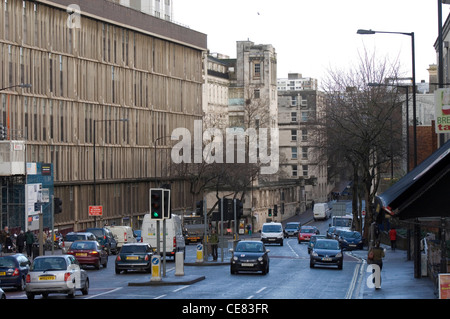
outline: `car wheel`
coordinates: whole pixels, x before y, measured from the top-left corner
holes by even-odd
[[[100,261],[99,259],[97,263],[96,261],[96,264],[94,266],[96,270],[99,270],[100,268]]]
[[[19,286],[17,286],[17,290],[20,291],[24,291],[26,287],[26,283],[25,278],[22,277],[21,282]]]
[[[86,279],[85,284],[85,285],[81,291],[83,295],[88,295],[89,287],[89,279]]]
[[[115,272],[116,274],[120,274],[121,270],[120,270],[116,268],[115,267]]]
[[[31,293],[26,293],[27,299],[32,300],[35,298],[35,295]]]
[[[72,291],[68,293],[68,297],[70,298],[74,298],[75,296],[75,290],[72,290]]]
[[[343,269],[343,264],[341,263],[338,264],[338,269],[341,270]]]
[[[107,268],[108,259],[107,261],[107,258],[104,264],[102,264],[103,268]]]
[[[314,262],[312,261],[310,261],[310,268],[314,268]]]

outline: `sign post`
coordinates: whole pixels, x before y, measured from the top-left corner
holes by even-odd
[[[151,281],[161,281],[161,264],[160,259],[162,258],[158,255],[153,255],[151,259],[152,270],[152,274]]]

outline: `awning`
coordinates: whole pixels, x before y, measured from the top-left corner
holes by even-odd
[[[386,191],[375,198],[375,204],[376,212],[379,213],[382,209],[387,213],[402,220],[419,217],[450,217],[450,140]]]

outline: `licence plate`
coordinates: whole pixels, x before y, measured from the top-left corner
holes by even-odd
[[[252,263],[242,263],[242,266],[245,267],[252,267],[255,265]]]
[[[76,256],[85,257],[87,256],[87,253],[76,253]]]
[[[275,241],[275,239],[271,238],[269,238],[269,241]]]
[[[40,275],[39,280],[54,280],[56,279],[55,276],[41,276]]]
[[[6,272],[0,272],[0,276],[5,276],[6,274]]]
[[[127,255],[126,260],[138,260],[138,256],[128,256]]]
[[[321,261],[331,261],[332,259],[333,258],[325,257],[321,259],[323,260]]]
[[[351,244],[348,246],[352,247],[356,247],[356,244]]]

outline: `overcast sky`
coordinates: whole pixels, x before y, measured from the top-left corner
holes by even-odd
[[[236,41],[249,40],[257,44],[270,44],[274,46],[278,59],[278,78],[286,78],[289,73],[300,73],[305,77],[312,77],[321,80],[330,69],[349,69],[353,63],[357,63],[358,56],[365,48],[381,59],[387,58],[392,61],[398,59],[405,77],[412,77],[411,36],[386,34],[364,35],[356,35],[357,29],[415,33],[416,61],[416,81],[424,80],[428,81],[428,65],[437,63],[435,50],[433,46],[438,36],[438,11],[437,0],[257,0],[173,0],[173,19],[177,22],[188,26],[192,29],[208,35],[208,50],[224,54],[236,58]],[[444,22],[450,10],[450,5],[443,4]]]

